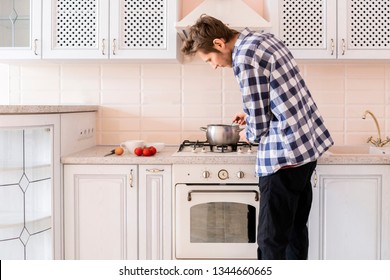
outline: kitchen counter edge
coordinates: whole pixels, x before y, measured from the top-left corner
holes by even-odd
[[[99,106],[95,105],[0,105],[0,115],[33,114],[51,114],[68,113],[87,112],[91,112],[98,111]]]
[[[149,164],[153,165],[164,164],[245,164],[251,164],[255,165],[256,156],[254,152],[251,156],[220,156],[216,153],[211,156],[186,156],[174,155],[178,148],[177,146],[168,146],[162,151],[153,156],[148,157],[142,156],[139,157],[127,152],[124,154],[119,156],[115,155],[105,156],[104,155],[109,153],[115,146],[96,146],[91,148],[62,157],[61,160],[62,164],[86,164],[95,165],[116,164],[120,165],[127,164]],[[386,165],[390,164],[390,155],[338,155],[326,153],[318,159],[318,165]]]

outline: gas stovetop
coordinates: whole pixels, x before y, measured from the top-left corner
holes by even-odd
[[[235,155],[233,156],[242,155],[249,155],[256,154],[258,144],[253,144],[245,142],[239,142],[235,144],[227,145],[213,145],[205,141],[194,141],[184,140],[175,154],[178,155],[188,155],[188,153],[195,155],[215,155],[213,156],[222,155]]]

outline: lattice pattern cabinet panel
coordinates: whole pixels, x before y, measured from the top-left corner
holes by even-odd
[[[55,48],[63,49],[72,48],[70,49],[78,48],[85,49],[98,47],[98,10],[99,8],[97,0],[72,1],[66,0],[56,0],[55,13],[56,13],[55,22],[56,35],[54,43]]]
[[[121,0],[120,13],[122,17],[121,20],[121,49],[162,49],[166,48],[167,31],[166,22],[166,18],[167,14],[166,10],[167,0]]]
[[[390,1],[386,0],[367,1],[365,0],[348,0],[348,16],[349,20],[348,31],[348,49],[390,49]]]
[[[280,4],[282,17],[281,18],[280,36],[281,38],[289,48],[324,48],[325,40],[326,40],[325,35],[326,28],[325,15],[326,11],[323,0],[310,0],[306,1],[298,0],[282,0]]]

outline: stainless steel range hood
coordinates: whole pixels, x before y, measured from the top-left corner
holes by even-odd
[[[239,31],[240,31],[247,27],[252,30],[263,31],[271,28],[271,24],[262,17],[241,0],[206,0],[197,7],[175,25],[178,32],[182,39],[187,38],[189,27],[194,24],[199,17],[203,14],[209,15],[219,19],[230,27]]]

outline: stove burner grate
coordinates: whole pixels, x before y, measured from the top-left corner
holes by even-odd
[[[237,147],[246,147],[250,149],[253,146],[258,146],[258,144],[254,143],[249,143],[242,141],[237,142],[236,144],[222,145],[213,145],[209,143],[206,141],[194,141],[184,140],[180,146],[178,152],[180,152],[186,147],[192,147],[193,150],[196,150],[198,148],[204,149],[208,148],[209,151],[219,153],[231,152],[235,152],[237,151]]]

